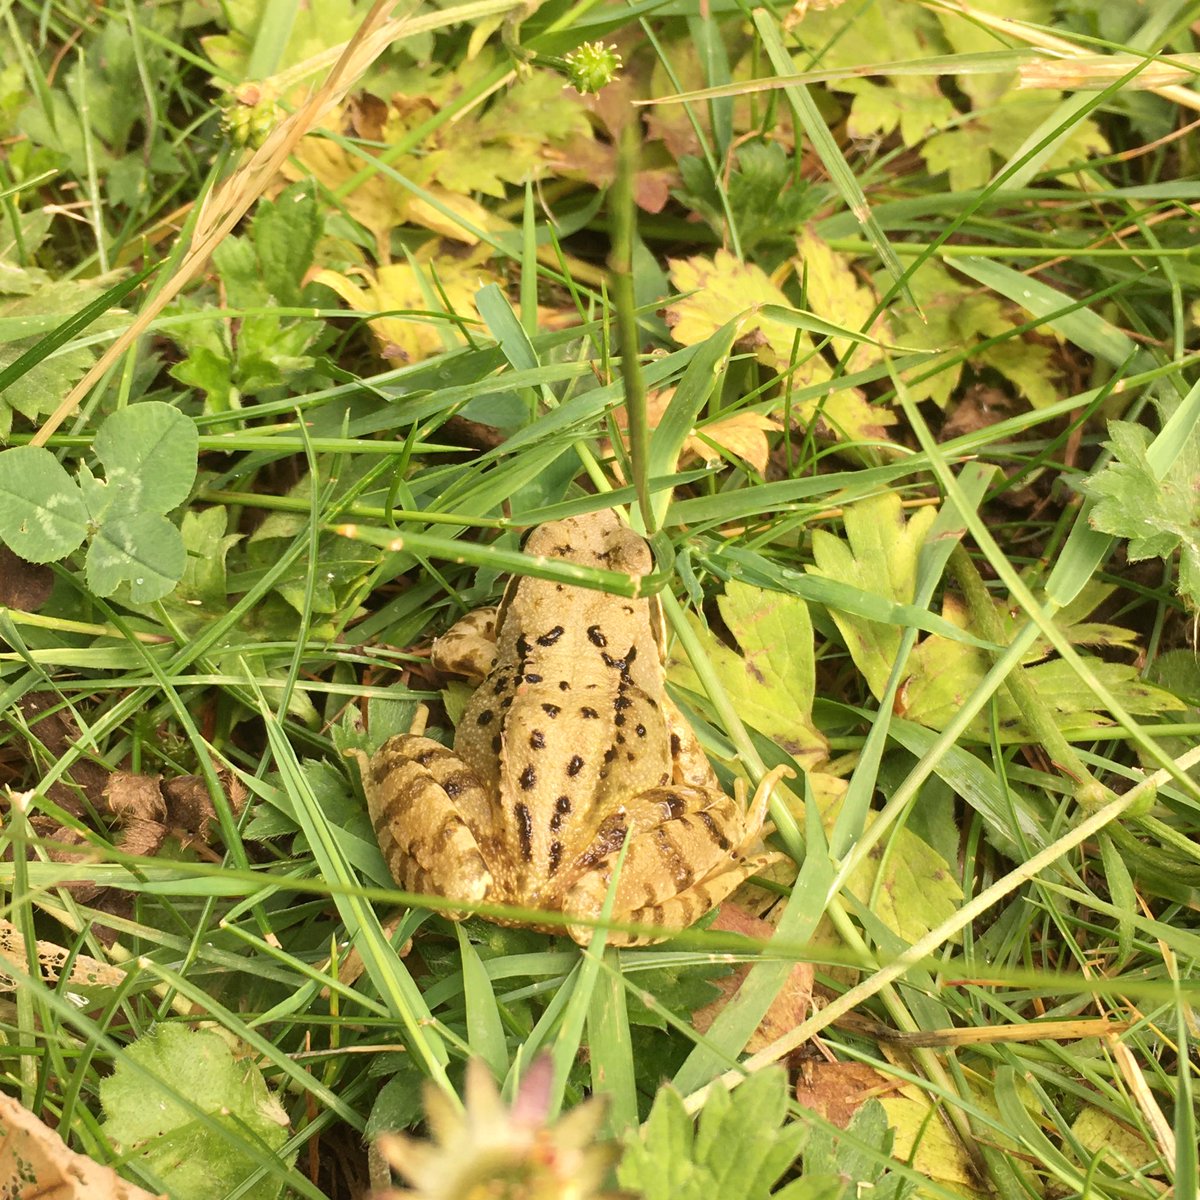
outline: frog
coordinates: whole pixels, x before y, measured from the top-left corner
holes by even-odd
[[[652,928],[653,932],[607,930],[609,945],[645,945],[669,937],[711,911],[742,883],[783,856],[765,845],[767,803],[779,771],[763,779],[749,804],[740,781],[733,797],[723,790],[688,721],[668,695],[665,686],[665,623],[656,597],[622,596],[518,572],[510,578],[498,608],[471,613],[433,644],[433,665],[477,684],[457,725],[452,749],[418,731],[393,736],[369,759],[360,754],[361,776],[374,829],[390,873],[405,890],[469,905],[503,905],[561,916],[559,924],[489,915],[487,920],[568,935],[586,945],[600,920],[620,861],[610,920]],[[649,544],[607,508],[538,525],[523,546],[534,562],[574,564],[620,572],[639,582],[654,568]],[[465,913],[439,909],[457,920]]]

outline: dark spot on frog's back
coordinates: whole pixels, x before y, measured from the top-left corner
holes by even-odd
[[[537,638],[537,641],[540,646],[547,647],[551,646],[557,642],[562,636],[564,632],[564,626],[558,625]]]
[[[554,875],[560,864],[563,848],[561,842],[557,841],[552,842],[549,848],[548,861],[548,875]]]
[[[561,711],[560,706],[550,703],[542,703],[541,707],[544,712],[552,719],[556,718]]]
[[[573,777],[579,774],[584,765],[584,759],[577,754],[572,756],[567,765],[567,775]]]
[[[560,795],[555,802],[555,810],[549,822],[549,828],[552,833],[557,833],[560,828],[565,817],[571,810],[571,801],[567,795]]]
[[[542,750],[545,746],[545,738],[543,732],[539,730],[535,730],[530,733],[529,744],[532,750]]]
[[[532,765],[527,765],[520,774],[519,779],[519,783],[522,789],[528,791],[535,787],[536,783],[536,771]]]
[[[640,738],[644,738],[647,733],[646,725],[639,723],[635,728],[636,735]]]
[[[495,713],[491,710],[484,710],[478,714],[476,720],[478,725],[482,727],[488,725],[494,718]]]
[[[534,684],[542,682],[543,678],[540,674],[533,673],[529,673],[524,676],[526,683]]]
[[[570,689],[570,685],[569,681],[561,680],[558,685],[561,691],[566,691]]]
[[[585,719],[598,719],[598,712],[593,708],[585,706],[580,708],[580,716]]]
[[[528,807],[523,803],[519,802],[514,805],[514,814],[522,857],[527,863],[532,857],[532,823]]]
[[[673,732],[670,737],[670,744],[671,754],[676,757],[680,756],[682,749],[682,745],[680,736]]]
[[[592,644],[598,647],[602,648],[607,646],[607,639],[598,625],[593,625],[587,628],[587,637]]]

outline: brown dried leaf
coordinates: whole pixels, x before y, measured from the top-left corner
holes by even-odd
[[[152,1194],[121,1179],[113,1170],[69,1149],[58,1134],[12,1098],[0,1094],[0,1194],[8,1200],[154,1200]]]
[[[746,1048],[751,1053],[756,1052],[801,1024],[808,1014],[811,1003],[813,980],[813,967],[807,963],[797,963],[749,1041]],[[775,932],[774,926],[748,912],[738,904],[726,902],[720,908],[711,928],[736,933],[763,940],[769,939]],[[730,975],[711,981],[723,994],[691,1015],[697,1032],[706,1033],[720,1013],[736,995],[753,964],[747,963],[739,966]]]
[[[0,606],[26,612],[36,612],[46,603],[53,589],[54,575],[49,565],[29,563],[17,556],[6,546],[0,545]]]
[[[840,1062],[808,1061],[802,1065],[796,1088],[796,1099],[801,1106],[817,1113],[840,1128],[847,1128],[859,1108],[869,1100],[894,1093],[900,1083],[864,1064]]]
[[[125,972],[109,964],[83,954],[77,954],[71,961],[68,982],[75,987],[118,987],[125,982]],[[23,975],[28,973],[30,967],[25,937],[8,921],[0,918],[0,991],[14,990],[19,982],[3,970],[4,959],[12,962]],[[59,980],[61,972],[69,957],[67,949],[51,941],[39,940],[35,943],[40,976],[43,981],[53,984]]]

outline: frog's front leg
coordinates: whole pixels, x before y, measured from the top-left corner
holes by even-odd
[[[475,904],[488,898],[494,884],[482,847],[488,845],[492,834],[491,804],[475,773],[453,752],[430,738],[408,734],[391,737],[369,760],[360,754],[360,767],[371,820],[391,875],[406,890]],[[447,911],[446,915],[459,920],[467,914]]]
[[[488,607],[471,611],[461,618],[443,635],[434,641],[431,653],[432,664],[441,672],[461,676],[476,685],[485,678],[495,664],[497,649],[497,607]]]
[[[767,800],[783,769],[770,772],[761,783],[749,807],[716,789],[686,785],[650,789],[632,800],[625,813],[605,823],[623,827],[602,829],[593,849],[578,865],[582,871],[563,899],[563,910],[568,916],[600,917],[623,840],[628,840],[611,918],[622,923],[662,926],[662,936],[610,932],[608,942],[614,945],[643,945],[658,941],[689,926],[731,894],[741,883],[782,856],[761,846]],[[575,941],[586,944],[595,932],[591,926],[569,925],[568,932]]]

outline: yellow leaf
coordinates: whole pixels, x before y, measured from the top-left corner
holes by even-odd
[[[876,297],[870,288],[859,282],[851,269],[847,258],[837,253],[809,227],[805,227],[796,239],[798,256],[797,275],[804,279],[807,303],[811,311],[831,323],[855,332],[865,331],[877,340],[886,341],[888,337],[887,323],[881,313],[868,327],[867,323],[875,307]],[[856,345],[848,338],[834,338],[832,344],[839,357],[855,345],[847,369],[856,370],[880,360],[882,352],[878,347],[863,342]]]
[[[432,313],[479,321],[473,295],[485,284],[496,280],[493,272],[473,257],[463,260],[439,256],[424,270],[421,262],[383,265],[374,272],[362,270],[360,283],[341,273],[322,269],[313,278],[331,288],[356,312],[393,314],[369,317],[367,322],[375,336],[381,356],[395,364],[419,361],[465,342],[456,321],[439,319]]]
[[[710,442],[747,462],[761,474],[766,474],[769,456],[767,433],[781,431],[782,425],[772,417],[749,411],[740,411],[702,427],[698,432],[704,436],[691,435],[685,440],[684,451],[706,460],[714,457]]]
[[[779,372],[787,369],[792,362],[794,345],[799,366],[792,376],[798,386],[828,377],[828,367],[815,351],[807,335],[781,322],[764,317],[759,312],[764,305],[791,306],[786,296],[762,269],[753,264],[741,262],[728,251],[718,250],[712,260],[699,256],[670,262],[670,279],[680,292],[691,293],[666,306],[666,319],[675,341],[688,346],[703,341],[737,314],[748,314],[739,345],[754,350],[759,361]]]
[[[676,342],[690,346],[706,339],[735,315],[746,314],[738,347],[753,351],[762,364],[787,376],[795,389],[831,380],[829,393],[793,404],[792,418],[802,423],[818,419],[817,435],[834,440],[884,441],[887,427],[897,422],[895,416],[886,408],[868,403],[860,391],[834,385],[830,366],[815,348],[808,334],[761,314],[763,305],[792,306],[779,286],[758,266],[742,262],[726,250],[718,250],[711,260],[703,256],[671,261],[670,275],[675,287],[686,294],[665,307],[666,318]]]

